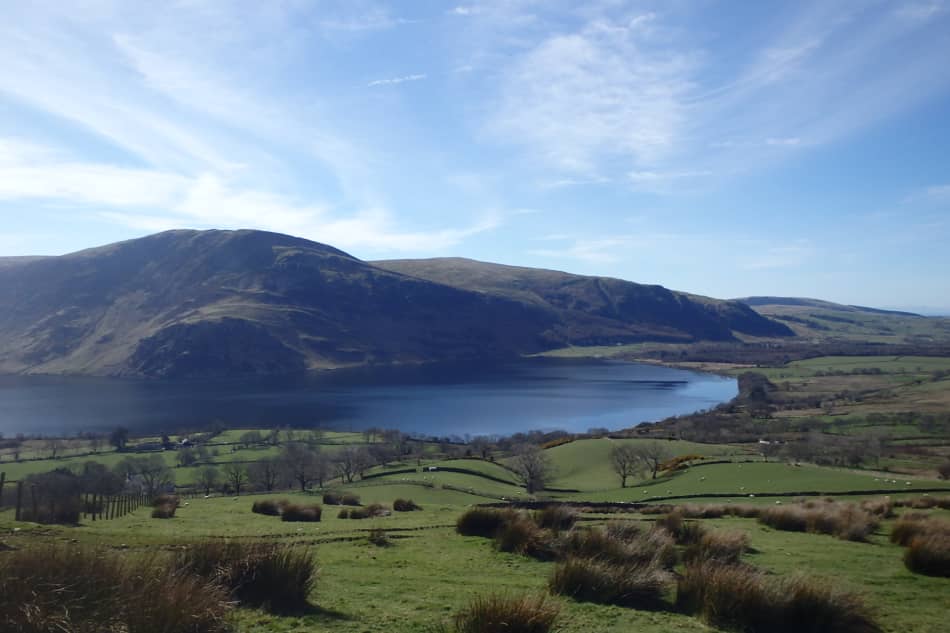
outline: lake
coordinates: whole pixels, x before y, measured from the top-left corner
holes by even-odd
[[[582,432],[597,426],[613,430],[709,408],[736,396],[736,380],[707,374],[646,364],[606,361],[545,359],[529,359],[500,365],[434,365],[352,369],[320,372],[292,378],[263,377],[216,380],[161,381],[55,376],[0,376],[0,431],[9,437],[15,434],[72,434],[82,431],[105,431],[123,425],[138,434],[196,429],[218,419],[229,426],[279,426],[320,427],[341,430],[360,430],[370,427],[397,428],[407,433],[443,436],[505,435],[534,429]]]

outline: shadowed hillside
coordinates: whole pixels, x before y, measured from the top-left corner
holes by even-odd
[[[673,341],[715,340],[719,341],[732,340],[735,332],[755,336],[787,336],[793,334],[785,325],[764,318],[743,303],[717,300],[671,291],[659,285],[645,285],[612,278],[575,275],[557,271],[500,265],[459,258],[438,258],[418,260],[394,260],[374,262],[378,267],[461,288],[514,299],[542,308],[558,319],[558,335],[573,345],[595,345],[642,340]]]
[[[566,345],[609,344],[637,341],[733,340],[733,331],[761,335],[789,335],[787,327],[762,317],[742,304],[705,299],[623,281],[454,260],[369,264],[329,246],[289,236],[255,231],[173,231],[58,257],[0,259],[0,373],[74,373],[104,375],[184,376],[287,373],[357,364],[493,358],[536,352]]]

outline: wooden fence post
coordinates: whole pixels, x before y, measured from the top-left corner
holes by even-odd
[[[18,481],[17,484],[16,505],[15,516],[15,520],[17,521],[21,520],[22,491],[23,485],[23,481]]]
[[[3,495],[6,476],[5,472],[0,472],[0,509],[3,505]]]
[[[97,520],[97,500],[98,494],[94,492],[92,496],[91,509],[91,516],[93,522]]]
[[[30,487],[33,515],[33,521],[37,521],[38,517],[38,505],[36,497],[36,485],[31,483]]]

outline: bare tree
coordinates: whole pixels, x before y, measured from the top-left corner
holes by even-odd
[[[646,466],[652,475],[652,479],[656,479],[660,466],[670,457],[670,453],[666,446],[657,441],[650,441],[642,444],[636,447],[637,453],[640,459]]]
[[[206,466],[201,468],[197,474],[196,483],[197,486],[204,489],[206,495],[210,495],[212,489],[214,489],[218,484],[220,480],[220,474],[217,468],[213,466]]]
[[[50,459],[56,459],[64,448],[65,446],[65,440],[58,438],[48,438],[44,443],[44,447],[48,452]]]
[[[333,463],[337,474],[343,483],[352,483],[357,472],[358,472],[360,459],[357,449],[351,446],[343,446],[333,457]]]
[[[135,476],[141,478],[144,491],[148,496],[153,497],[167,489],[174,481],[174,474],[160,454],[154,454],[147,457],[131,459]]]
[[[764,461],[768,461],[770,457],[774,457],[778,455],[781,450],[781,444],[775,440],[761,440],[759,444],[759,450],[763,457]]]
[[[236,495],[240,495],[241,490],[249,481],[247,469],[243,464],[232,462],[228,462],[223,467],[223,473],[226,481],[234,491]]]
[[[305,491],[308,485],[315,480],[319,480],[322,487],[323,471],[321,465],[322,460],[319,454],[315,449],[300,443],[293,442],[285,444],[278,459],[289,478],[299,484],[301,491]]]
[[[553,474],[553,467],[548,457],[541,448],[535,445],[526,444],[517,447],[512,462],[512,466],[517,476],[524,486],[529,494],[533,494],[537,491],[543,490],[546,483]]]
[[[609,457],[613,470],[621,479],[622,488],[626,487],[628,477],[635,476],[643,470],[644,464],[635,446],[628,444],[616,444],[610,449]]]
[[[280,479],[281,473],[281,463],[275,458],[269,458],[253,463],[249,466],[248,471],[249,477],[252,482],[262,487],[269,492],[273,490],[277,485]]]

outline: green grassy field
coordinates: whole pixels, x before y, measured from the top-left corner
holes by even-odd
[[[284,523],[277,518],[250,513],[251,501],[262,497],[194,499],[171,520],[150,519],[145,507],[120,519],[85,523],[75,528],[13,524],[9,512],[0,512],[0,538],[11,547],[22,547],[48,540],[72,539],[83,543],[101,543],[129,554],[210,538],[263,539],[294,543],[309,548],[320,563],[320,582],[310,601],[317,607],[304,615],[278,616],[255,609],[237,609],[234,617],[240,633],[324,631],[344,633],[425,631],[446,620],[473,596],[494,591],[542,593],[554,565],[495,551],[487,539],[457,536],[452,525],[470,499],[450,491],[393,486],[356,487],[367,501],[390,501],[409,492],[425,510],[360,521],[337,519],[335,508],[325,508],[323,521],[313,524]],[[836,585],[861,593],[874,608],[885,631],[932,633],[945,630],[945,617],[950,607],[950,580],[910,574],[901,564],[902,549],[887,542],[888,521],[865,543],[852,543],[821,535],[773,531],[750,519],[705,520],[706,527],[738,529],[749,534],[753,549],[746,561],[779,574],[804,573],[832,579]],[[648,633],[712,630],[695,618],[669,611],[647,611],[579,603],[561,598],[563,633],[644,631]],[[371,528],[385,529],[392,543],[388,548],[371,545],[365,538]],[[633,514],[622,518],[649,523],[653,518]],[[300,495],[276,495],[303,500]]]

